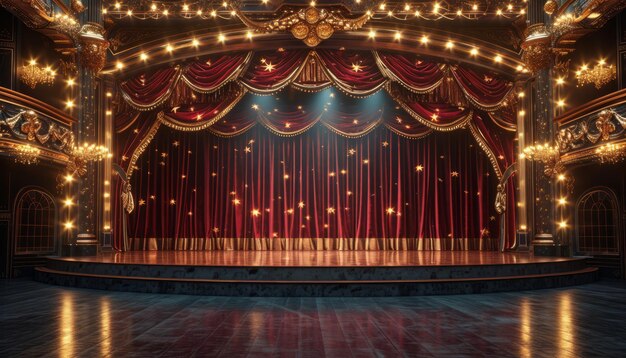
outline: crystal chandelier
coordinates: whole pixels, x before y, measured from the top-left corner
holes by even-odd
[[[34,164],[38,163],[38,158],[41,152],[39,148],[32,146],[29,144],[18,145],[15,149],[15,161],[18,163],[27,165]]]
[[[526,159],[539,161],[544,163],[552,161],[559,158],[559,149],[555,146],[551,146],[547,144],[539,144],[534,146],[530,146],[523,149],[523,153],[521,157]]]
[[[626,152],[625,148],[623,144],[619,144],[607,143],[597,148],[595,152],[599,159],[601,163],[608,163],[612,164],[617,163],[623,160],[626,156]]]
[[[39,84],[52,85],[54,82],[56,74],[56,71],[52,70],[49,66],[44,68],[37,65],[36,60],[31,60],[28,64],[21,67],[19,75],[21,81],[31,88],[33,89]]]
[[[106,158],[110,158],[112,155],[106,147],[93,144],[84,143],[82,146],[78,146],[73,149],[73,156],[78,157],[86,161],[100,161]]]
[[[599,89],[616,78],[616,67],[613,65],[607,65],[605,60],[600,60],[597,65],[592,68],[590,68],[586,65],[581,66],[579,70],[576,73],[576,77],[578,81],[578,86],[582,86],[588,84],[593,83],[596,89]]]
[[[520,154],[520,158],[540,162],[544,164],[544,174],[548,176],[553,176],[559,173],[564,168],[560,160],[560,153],[557,146],[551,146],[547,143],[545,144],[540,144],[524,148],[522,154]]]
[[[93,162],[100,161],[106,158],[110,158],[113,156],[106,147],[86,143],[81,146],[74,147],[67,168],[70,173],[74,173],[80,176],[87,174],[87,162]]]

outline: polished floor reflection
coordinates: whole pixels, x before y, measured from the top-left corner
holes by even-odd
[[[399,298],[238,298],[126,293],[56,287],[29,281],[0,281],[0,356],[117,357],[133,356],[144,357],[214,357],[300,356],[304,357],[401,356],[576,357],[584,356],[623,357],[626,347],[626,281],[606,281],[572,288],[493,294]]]

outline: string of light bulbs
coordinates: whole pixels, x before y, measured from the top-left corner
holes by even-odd
[[[444,1],[435,1],[431,4],[423,3],[412,4],[408,3],[390,3],[382,2],[362,12],[370,13],[373,19],[381,19],[390,18],[401,21],[418,20],[453,20],[457,19],[472,20],[477,20],[484,17],[495,17],[509,19],[515,19],[526,14],[526,0],[516,3],[512,1],[506,4],[496,5],[489,2],[483,3],[478,2],[466,3],[456,6],[451,5]],[[177,4],[153,2],[148,6],[135,6],[118,1],[113,4],[102,8],[102,14],[111,18],[117,19],[130,18],[142,20],[155,20],[167,18],[200,19],[204,20],[213,19],[232,19],[236,17],[236,12],[233,4],[226,1],[214,1],[192,5],[185,3]],[[269,5],[271,1],[265,0],[260,0],[261,5]],[[316,1],[311,1],[308,6],[316,6]],[[354,0],[355,4],[360,5],[362,0]],[[356,14],[360,11],[355,9]]]

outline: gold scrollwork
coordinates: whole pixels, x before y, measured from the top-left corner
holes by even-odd
[[[352,31],[361,28],[371,17],[371,13],[367,13],[356,18],[347,18],[327,9],[311,6],[305,9],[300,9],[296,14],[286,14],[277,19],[264,22],[258,22],[251,19],[246,16],[238,9],[234,10],[244,24],[258,32],[268,33],[289,31],[297,39],[302,40],[308,47],[314,47],[324,40],[328,39],[337,31]]]

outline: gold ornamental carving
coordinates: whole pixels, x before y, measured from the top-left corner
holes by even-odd
[[[357,18],[348,18],[327,9],[311,6],[305,9],[300,9],[296,13],[286,14],[277,19],[264,22],[257,22],[247,17],[240,10],[235,10],[237,15],[245,25],[257,32],[263,33],[286,32],[290,32],[294,38],[301,40],[309,47],[315,47],[324,40],[329,39],[336,31],[351,31],[359,29],[371,18],[371,13],[367,13]]]
[[[527,33],[528,34],[522,46],[523,51],[522,58],[528,69],[533,73],[549,67],[554,59],[554,52],[551,45],[551,34],[546,29],[545,25],[541,24],[536,24],[528,27]]]
[[[95,73],[100,72],[106,63],[106,52],[110,44],[105,38],[105,29],[100,24],[94,23],[86,23],[80,30],[78,38],[78,46],[81,63]]]

